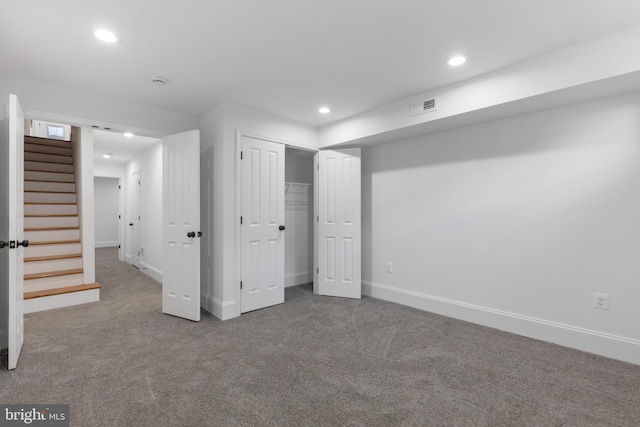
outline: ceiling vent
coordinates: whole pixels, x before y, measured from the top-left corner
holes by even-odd
[[[410,116],[414,116],[435,111],[437,111],[436,99],[428,99],[430,100],[425,100],[415,104],[411,105]]]

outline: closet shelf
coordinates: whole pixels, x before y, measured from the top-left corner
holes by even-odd
[[[292,182],[285,182],[285,195],[290,192],[293,193],[306,194],[310,191],[308,190],[313,186],[312,184]]]

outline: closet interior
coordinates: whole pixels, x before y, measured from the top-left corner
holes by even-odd
[[[314,152],[287,147],[285,153],[285,222],[286,226],[285,241],[285,287],[309,283],[313,282],[313,218],[314,206],[313,187],[314,175],[313,171],[314,161]]]

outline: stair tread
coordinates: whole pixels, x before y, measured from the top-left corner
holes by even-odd
[[[24,214],[24,217],[36,217],[40,218],[53,217],[78,217],[78,215],[76,214]]]
[[[25,148],[24,152],[27,153],[37,154],[50,155],[65,157],[72,157],[72,153],[67,154],[53,153],[37,151],[32,151],[26,148]],[[56,147],[59,148],[66,148],[64,147]],[[54,147],[56,146],[51,146]]]
[[[24,202],[24,204],[35,205],[77,205],[77,202]]]
[[[30,299],[49,296],[59,295],[69,293],[78,292],[96,289],[100,289],[101,287],[98,282],[91,284],[87,284],[72,286],[51,289],[49,290],[37,291],[24,293],[24,300]]]
[[[68,275],[77,274],[83,273],[83,269],[72,269],[70,270],[65,270],[46,272],[27,274],[24,275],[24,280],[53,277]]]
[[[24,231],[44,231],[65,230],[79,230],[79,226],[72,226],[68,227],[35,227],[25,228]]]
[[[59,194],[76,194],[76,192],[74,191],[65,191],[47,190],[24,190],[25,193],[43,193],[48,194],[52,193]]]
[[[25,179],[24,182],[28,182],[47,183],[60,183],[71,184],[75,184],[75,182],[71,181],[50,180],[29,180]],[[51,172],[54,173],[56,172]]]
[[[82,242],[78,239],[74,240],[64,240],[52,241],[36,242],[30,241],[29,244],[32,245],[42,245],[59,244],[80,243]]]
[[[83,254],[79,253],[73,253],[75,254],[55,255],[46,256],[28,257],[24,258],[24,262],[29,262],[46,261],[53,260],[66,259],[81,258]]]
[[[36,169],[29,169],[25,168],[24,171],[27,172],[44,172],[48,173],[65,174],[74,174],[74,172],[57,171],[53,171]]]

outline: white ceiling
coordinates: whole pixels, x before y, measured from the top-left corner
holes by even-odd
[[[95,129],[93,130],[94,166],[103,166],[108,167],[117,164],[124,164],[155,144],[160,142],[160,139],[139,136],[135,135],[132,137],[126,137],[121,133]],[[113,156],[109,159],[102,158],[105,153],[113,153]]]
[[[82,0],[0,0],[0,72],[99,94],[103,94],[197,116],[226,101],[262,110],[317,126],[338,120],[417,94],[473,77],[549,52],[640,24],[640,0],[394,0],[271,0],[114,0],[97,2]],[[122,40],[112,46],[101,43],[91,35],[98,26],[114,30]],[[445,63],[449,56],[456,53],[468,54],[468,64],[454,70]],[[164,77],[170,82],[162,88],[149,83],[153,75]],[[324,117],[316,111],[320,105],[330,105],[332,113]]]

